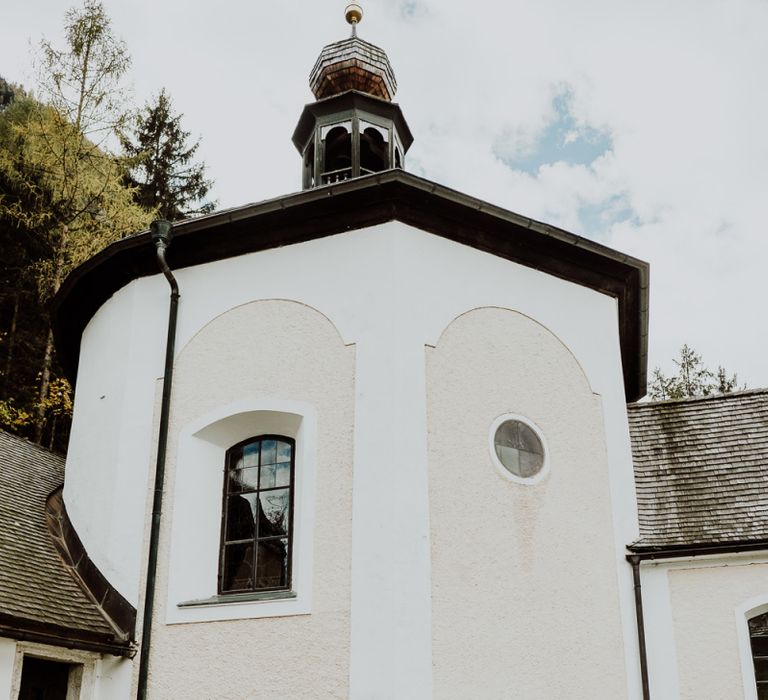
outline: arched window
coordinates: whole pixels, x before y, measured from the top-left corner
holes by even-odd
[[[388,146],[382,133],[377,129],[373,127],[367,127],[360,135],[360,156],[361,174],[365,174],[382,171],[388,168]]]
[[[352,145],[350,132],[343,126],[338,126],[331,129],[325,137],[323,179],[324,184],[340,181],[350,178],[352,174]]]
[[[291,589],[291,561],[293,529],[294,461],[295,444],[292,438],[273,435],[262,435],[242,442],[229,449],[226,454],[219,583],[219,594]]]
[[[748,624],[750,636],[750,642],[756,682],[757,688],[757,696],[758,700],[768,700],[768,612],[756,616],[748,620]]]

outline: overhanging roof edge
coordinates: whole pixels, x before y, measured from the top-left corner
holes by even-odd
[[[634,401],[644,395],[647,381],[648,263],[572,233],[523,216],[400,170],[391,170],[230,209],[174,224],[175,240],[169,251],[170,266],[179,268],[317,238],[395,219],[617,297],[627,398]],[[100,305],[121,287],[138,277],[157,274],[149,232],[145,231],[113,243],[71,273],[52,302],[53,325],[60,357],[70,378],[75,379],[80,333]],[[259,236],[244,230],[249,220],[264,224]],[[85,307],[78,311],[77,300],[85,301]]]

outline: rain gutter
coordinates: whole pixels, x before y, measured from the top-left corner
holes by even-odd
[[[632,567],[633,577],[636,618],[642,685],[643,700],[650,700],[650,694],[644,622],[642,599],[642,593],[640,573],[640,557],[636,555],[628,555],[627,559]]]
[[[156,247],[158,265],[169,283],[171,291],[170,298],[164,373],[153,502],[144,604],[142,620],[142,633],[140,641],[140,655],[137,700],[146,700],[150,647],[156,583],[157,566],[166,459],[171,393],[172,385],[179,293],[178,285],[167,263],[165,253],[171,242],[172,234],[170,221],[156,220],[151,225],[151,238]]]
[[[653,561],[744,553],[745,552],[768,551],[768,539],[726,542],[722,543],[708,543],[660,546],[654,547],[635,544],[628,547],[631,553],[625,557],[632,567],[633,574],[635,605],[643,695],[643,700],[650,700],[650,695],[642,597],[642,591],[640,573],[640,565],[642,561]]]

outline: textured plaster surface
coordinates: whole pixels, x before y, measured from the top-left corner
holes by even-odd
[[[593,394],[575,358],[550,331],[522,314],[496,307],[471,311],[453,322],[427,357],[430,510],[432,554],[434,698],[623,698],[627,693],[618,593],[603,417],[599,397]],[[491,461],[488,432],[494,419],[505,412],[524,415],[541,429],[550,449],[551,471],[538,485],[512,483],[497,473]]]
[[[13,681],[14,667],[16,648],[16,644],[15,640],[4,638],[0,638],[0,698],[10,698]]]
[[[189,380],[183,404],[175,403],[174,431],[169,449],[175,462],[179,437],[211,409],[254,397],[253,386],[268,388],[267,399],[313,403],[318,420],[316,435],[323,437],[334,420],[354,422],[354,486],[352,491],[351,622],[350,698],[365,700],[440,697],[432,691],[432,595],[424,345],[435,345],[446,327],[461,314],[479,307],[513,308],[542,323],[568,345],[602,402],[615,533],[613,574],[621,577],[622,615],[629,683],[638,698],[639,682],[630,569],[624,560],[625,544],[637,538],[632,469],[623,390],[616,299],[394,221],[373,227],[175,271],[182,292],[176,350],[180,358],[226,313],[258,300],[288,299],[311,306],[333,322],[355,363],[354,396],[336,413],[297,390],[305,367],[314,367],[313,383],[337,370],[322,364],[314,346],[294,355],[286,347],[269,355],[281,372],[257,378],[245,374],[250,362],[258,364],[262,338],[255,330],[236,352],[224,336],[195,351],[198,377]],[[135,280],[102,305],[83,335],[65,501],[88,553],[115,586],[139,609],[153,468],[168,305],[168,284],[160,275]],[[319,443],[317,502],[340,497],[321,485],[327,448]],[[301,329],[306,319],[290,316],[290,339],[309,337],[314,331]],[[163,622],[168,619],[167,600],[174,590],[174,582],[158,591]],[[166,492],[187,503],[187,494],[173,492],[180,479],[166,483]],[[477,435],[486,449],[488,421]],[[325,553],[315,539],[315,564]],[[289,363],[296,361],[299,369],[295,383]],[[212,622],[196,626],[220,629]],[[314,600],[313,617],[321,612]],[[289,397],[279,383],[286,380]],[[193,397],[192,383],[201,385]]]
[[[744,694],[735,611],[744,601],[768,593],[768,564],[730,562],[722,565],[697,566],[670,569],[669,574],[675,641],[679,667],[680,695],[681,700],[722,700],[726,698],[742,698]]]
[[[98,699],[121,700],[131,698],[131,679],[134,661],[109,655],[104,655],[97,663],[97,669],[94,693],[94,698]]]
[[[300,303],[276,300],[247,303],[225,313],[204,327],[187,345],[179,357],[175,370],[166,493],[171,491],[176,472],[184,466],[175,464],[179,429],[218,406],[254,396],[305,402],[315,406],[318,422],[315,551],[312,614],[302,616],[165,625],[165,592],[168,576],[168,524],[173,515],[173,504],[166,503],[161,549],[149,692],[152,698],[342,698],[348,695],[350,621],[350,578],[354,348],[344,345],[332,324],[318,312]],[[209,508],[221,517],[221,485],[210,497]],[[223,476],[223,464],[210,465]],[[291,679],[290,693],[286,695],[286,679]]]
[[[81,343],[81,352],[74,407],[73,424],[67,456],[64,499],[70,518],[90,557],[113,586],[135,606],[139,595],[139,572],[142,566],[141,533],[145,487],[154,438],[152,421],[156,378],[162,374],[168,307],[168,286],[158,277],[137,280],[119,291],[100,308],[86,328]]]

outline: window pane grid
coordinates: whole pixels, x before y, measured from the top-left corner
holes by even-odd
[[[532,428],[520,420],[512,418],[504,421],[497,427],[493,439],[496,456],[503,467],[513,475],[525,479],[530,479],[540,472],[544,465],[544,449],[540,439]]]
[[[748,621],[750,633],[750,638],[756,683],[759,699],[768,698],[768,612],[753,618]]]
[[[230,449],[227,454],[224,484],[224,505],[222,528],[219,593],[290,589],[291,577],[293,502],[294,440],[280,436],[261,436],[247,441]]]

